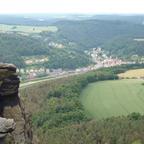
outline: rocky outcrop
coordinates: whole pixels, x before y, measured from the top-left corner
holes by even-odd
[[[19,85],[20,81],[17,74],[16,73],[16,68],[14,65],[10,64],[6,64],[0,63],[0,144],[4,143],[13,144],[31,144],[32,136],[32,134],[31,129],[26,116],[25,114],[24,107],[23,107],[19,97],[18,95]],[[5,139],[5,143],[4,141]]]
[[[0,118],[0,138],[4,138],[7,134],[15,129],[16,124],[13,119]]]

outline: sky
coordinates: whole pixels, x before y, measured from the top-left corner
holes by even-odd
[[[18,13],[16,14],[27,13],[82,13],[87,14],[85,13],[94,14],[144,14],[144,0],[0,0],[0,14],[13,14]]]

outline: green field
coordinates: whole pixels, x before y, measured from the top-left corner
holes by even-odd
[[[89,115],[97,119],[107,118],[112,116],[116,116],[127,115],[133,112],[138,112],[142,114],[144,114],[144,85],[141,84],[144,82],[143,80],[134,80],[128,79],[130,80],[121,80],[105,81],[93,83],[88,85],[83,91],[80,98],[81,98],[81,101],[84,106],[85,109]]]
[[[18,25],[12,25],[0,24],[0,32],[14,32],[29,33],[39,33],[45,31],[52,32],[56,32],[57,31],[57,27],[55,26],[32,26]]]

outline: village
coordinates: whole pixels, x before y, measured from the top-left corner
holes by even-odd
[[[33,79],[40,77],[48,76],[53,77],[70,74],[73,73],[82,73],[98,69],[104,67],[112,67],[118,65],[127,64],[131,64],[135,62],[127,62],[123,61],[120,59],[116,57],[114,58],[111,56],[107,56],[107,54],[101,49],[103,48],[97,47],[99,48],[94,48],[90,51],[86,51],[87,55],[91,57],[93,64],[87,67],[78,68],[74,70],[63,70],[62,68],[56,69],[49,69],[42,66],[40,67],[29,68],[23,69],[25,68],[18,69],[18,73],[19,73],[22,80],[24,79],[28,80]],[[28,65],[41,63],[41,64],[49,60],[48,59],[48,58],[43,56],[42,57],[36,58],[29,58],[25,59],[25,64]]]

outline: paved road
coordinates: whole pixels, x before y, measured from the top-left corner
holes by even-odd
[[[71,73],[73,74],[68,74],[59,76],[51,77],[47,77],[40,79],[30,81],[23,83],[20,84],[20,89],[25,88],[32,85],[44,82],[48,81],[62,78],[76,75],[83,74],[81,73]]]

